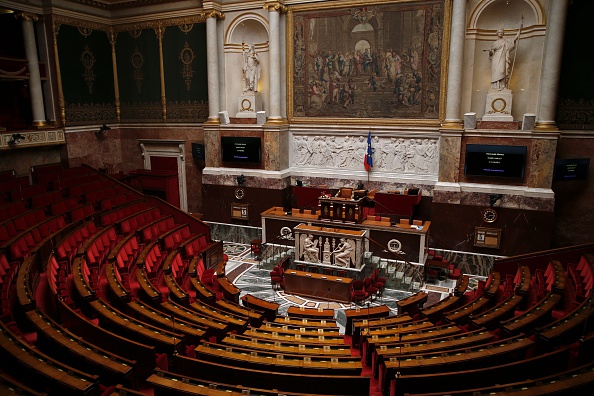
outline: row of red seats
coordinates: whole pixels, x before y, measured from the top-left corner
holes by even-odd
[[[20,202],[13,202],[2,205],[0,205],[0,223],[10,219],[23,213],[27,210],[23,202],[19,201]]]
[[[106,258],[110,250],[122,237],[116,233],[114,227],[108,227],[91,237],[92,241],[88,244],[83,245],[79,250],[79,254],[83,248],[88,264],[96,266],[99,268]]]
[[[594,276],[593,269],[591,265],[588,261],[583,255],[577,265],[571,264],[568,265],[568,269],[570,270],[570,274],[574,279],[576,290],[576,300],[582,301],[592,292],[594,283]]]
[[[183,243],[179,246],[185,251],[185,255],[188,259],[196,256],[200,254],[208,245],[207,238],[206,240],[206,235],[202,233],[194,236],[192,238],[188,239]]]
[[[31,208],[49,208],[52,204],[62,200],[63,197],[61,191],[53,190],[55,191],[49,191],[35,196],[31,198]]]
[[[137,230],[137,231],[141,237],[141,241],[146,244],[157,240],[158,237],[168,231],[173,230],[176,226],[172,215],[168,215],[170,216],[165,216],[145,225]]]
[[[11,260],[22,262],[29,254],[32,249],[45,238],[54,232],[66,226],[66,225],[63,215],[59,215],[47,219],[33,227],[22,233],[15,239],[11,239],[10,250]]]
[[[138,213],[148,208],[145,199],[128,205],[124,205],[110,211],[106,213],[100,217],[100,222],[101,226],[105,226],[112,225],[125,218]]]
[[[58,261],[65,261],[68,265],[69,268],[81,245],[89,238],[97,232],[97,228],[93,221],[88,221],[61,240],[56,249],[56,257]]]
[[[110,197],[122,194],[123,193],[129,193],[131,197],[130,199],[136,199],[137,195],[131,192],[124,187],[117,185],[119,186],[105,188],[101,190],[93,191],[85,194],[83,199],[84,203],[92,203],[98,207],[97,203]]]
[[[191,231],[188,224],[183,224],[161,235],[158,240],[162,248],[167,251],[171,251],[175,249],[191,237]]]
[[[122,243],[118,247],[116,251],[109,255],[111,259],[112,254],[115,261],[115,266],[126,273],[128,273],[130,268],[134,264],[139,253],[142,247],[139,244],[136,235],[132,234],[122,240]]]
[[[22,232],[34,226],[48,217],[42,209],[38,208],[39,209],[34,209],[24,212],[9,219],[0,224],[0,246]]]
[[[127,235],[135,231],[141,227],[152,222],[157,219],[161,216],[158,207],[153,207],[130,216],[119,221],[114,224],[117,230],[123,235]]]

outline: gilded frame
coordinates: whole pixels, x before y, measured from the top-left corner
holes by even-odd
[[[292,6],[288,6],[287,21],[287,106],[289,123],[314,123],[384,125],[440,126],[445,117],[445,107],[447,79],[447,61],[449,54],[452,0],[427,0],[421,1],[398,0],[394,1],[335,1]],[[320,53],[342,53],[342,49],[320,47],[329,44],[313,40],[314,33],[308,28],[318,21],[325,22],[326,26],[342,26],[342,31],[335,29],[332,34],[350,34],[346,41],[354,42],[351,17],[360,25],[383,13],[425,13],[424,21],[431,21],[430,25],[423,26],[422,41],[416,36],[416,46],[422,44],[421,63],[423,76],[427,68],[429,30],[432,26],[439,31],[440,47],[437,53],[433,49],[432,60],[439,60],[439,71],[432,73],[431,92],[427,83],[415,94],[423,99],[407,103],[407,107],[418,107],[417,116],[407,109],[400,112],[387,110],[380,116],[374,116],[372,108],[388,103],[385,99],[400,101],[401,96],[396,91],[396,86],[404,86],[397,83],[394,71],[388,79],[375,72],[374,79],[385,79],[379,86],[388,81],[381,95],[375,95],[372,77],[355,82],[355,87],[371,106],[353,115],[337,108],[341,105],[356,105],[357,97],[349,104],[347,87],[351,79],[339,80],[344,76],[344,68],[338,75],[335,86],[340,88],[331,90],[329,86],[332,80],[327,74],[324,78],[312,59]],[[435,23],[426,13],[429,7],[441,8],[441,19]],[[433,95],[431,116],[427,116],[428,95],[430,91]],[[326,90],[326,97],[320,100],[312,87],[318,87],[322,90]],[[375,50],[390,52],[376,45],[370,48]],[[391,89],[398,99],[389,97]],[[381,22],[390,21],[387,17]],[[399,113],[408,115],[399,117]],[[374,39],[376,44],[381,40]],[[325,100],[330,106],[324,105]],[[311,103],[320,107],[316,108]]]

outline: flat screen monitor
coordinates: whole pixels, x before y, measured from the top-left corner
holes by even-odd
[[[223,162],[261,163],[261,138],[257,137],[221,137],[222,159]]]
[[[554,180],[560,181],[583,180],[587,180],[590,162],[590,158],[579,158],[577,159],[558,159],[555,161]]]
[[[502,177],[509,178],[524,178],[525,163],[527,147],[525,146],[490,145],[474,144],[466,144],[465,175],[474,176]]]

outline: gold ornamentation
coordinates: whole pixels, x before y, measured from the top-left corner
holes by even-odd
[[[187,34],[188,33],[193,29],[194,25],[193,23],[184,23],[179,25],[178,24],[179,29],[183,32]]]
[[[22,13],[15,14],[15,16],[17,19],[21,19],[25,21],[31,21],[36,22],[40,19],[39,18],[37,15],[25,12],[20,12]]]
[[[80,34],[84,36],[86,38],[90,36],[93,32],[93,29],[89,28],[91,27],[80,26],[78,27],[77,27]]]
[[[83,53],[81,55],[81,61],[85,69],[83,76],[87,85],[89,89],[89,93],[92,94],[94,81],[95,81],[95,77],[94,73],[93,68],[95,62],[95,58],[88,45],[85,45]]]
[[[134,52],[131,57],[131,62],[134,69],[133,74],[133,79],[135,80],[138,92],[141,93],[142,91],[143,75],[142,68],[144,61],[144,59],[138,48],[135,48]]]
[[[251,108],[252,104],[251,101],[248,99],[246,98],[242,100],[241,105],[241,111],[253,111],[252,106]]]
[[[492,101],[491,106],[494,112],[501,113],[505,109],[507,104],[506,103],[505,99],[501,98],[496,98]],[[501,104],[499,107],[498,103],[502,103]]]
[[[225,19],[225,14],[220,11],[216,10],[210,10],[205,12],[205,18],[209,18],[222,19],[220,20]]]
[[[283,13],[285,13],[288,11],[288,7],[283,4],[279,2],[268,2],[264,4],[263,8],[268,11],[275,11]]]
[[[129,31],[130,36],[136,39],[139,38],[142,33],[142,29],[133,29]]]
[[[191,84],[193,76],[192,64],[195,58],[194,52],[190,47],[188,42],[186,41],[183,48],[180,53],[179,57],[183,65],[182,76],[185,81],[187,90],[190,91]]]

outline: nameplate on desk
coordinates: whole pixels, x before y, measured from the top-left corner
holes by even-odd
[[[323,312],[323,308],[319,307],[318,308],[318,312]]]
[[[325,276],[321,276],[321,279],[327,279],[327,277]]]
[[[305,307],[301,306],[300,309],[300,311],[305,311]]]
[[[356,312],[360,312],[360,307],[356,307],[355,310]]]
[[[341,278],[337,278],[336,281],[338,282],[342,282],[342,279]]]
[[[296,272],[295,271],[291,271],[291,274],[296,274]]]
[[[309,277],[313,276],[312,275],[308,273],[304,276]]]

